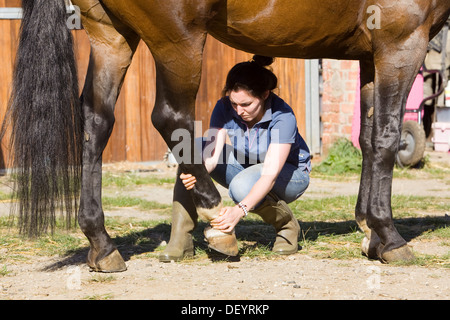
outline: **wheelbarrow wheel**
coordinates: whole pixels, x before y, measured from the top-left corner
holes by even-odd
[[[411,167],[417,165],[422,159],[424,154],[426,141],[425,132],[422,126],[418,123],[414,121],[404,121],[403,126],[399,150],[397,154],[397,162],[398,166],[402,167]]]

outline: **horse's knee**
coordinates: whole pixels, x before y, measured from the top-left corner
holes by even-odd
[[[152,123],[157,130],[162,134],[164,134],[168,132],[172,133],[172,131],[176,129],[181,128],[193,131],[194,125],[193,120],[188,111],[188,108],[177,111],[170,105],[166,102],[156,103],[151,115],[151,119]]]
[[[84,91],[81,97],[81,101],[84,117],[84,122],[85,128],[97,128],[105,130],[106,129],[110,129],[113,127],[115,120],[114,113],[115,99],[111,99],[108,94],[100,92],[96,90],[88,89],[85,87]]]
[[[151,120],[153,125],[158,132],[163,132],[167,125],[167,124],[170,120],[170,116],[169,112],[165,112],[155,106],[152,112],[151,116]]]

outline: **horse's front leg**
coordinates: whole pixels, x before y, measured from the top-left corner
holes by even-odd
[[[403,119],[403,114],[409,92],[422,63],[426,52],[428,34],[420,34],[421,30],[416,30],[410,37],[401,42],[379,50],[375,58],[375,75],[373,126],[372,141],[373,155],[372,172],[367,217],[367,224],[379,237],[381,242],[378,249],[378,254],[382,261],[387,262],[399,260],[410,260],[415,258],[406,242],[399,233],[394,225],[391,206],[391,193],[394,163],[399,144]]]
[[[188,48],[181,48],[172,43],[170,53],[166,50],[160,55],[158,49],[149,44],[155,60],[157,75],[157,90],[155,107],[152,114],[152,122],[172,151],[179,164],[179,172],[195,175],[197,181],[195,187],[189,192],[180,190],[179,175],[176,183],[178,187],[174,195],[174,204],[172,214],[172,220],[178,222],[172,224],[171,238],[167,249],[159,259],[163,261],[182,259],[186,248],[192,248],[190,234],[195,226],[197,215],[206,221],[210,221],[217,217],[222,206],[221,196],[214,184],[202,162],[201,151],[195,148],[194,124],[195,116],[195,100],[200,82],[203,46],[205,34],[198,34],[193,36]],[[224,254],[233,256],[238,254],[236,238],[234,234],[226,234],[207,227],[205,234],[211,248]],[[193,201],[193,206],[189,204]],[[188,239],[183,241],[179,239]]]
[[[82,22],[88,31],[91,42],[91,53],[87,76],[82,96],[82,103],[85,125],[85,138],[83,148],[83,165],[80,209],[78,218],[80,227],[90,242],[90,249],[87,259],[87,263],[94,271],[105,272],[119,272],[127,269],[124,261],[106,230],[104,224],[104,213],[102,207],[102,153],[108,141],[114,125],[114,108],[127,69],[131,62],[132,57],[139,41],[138,37],[130,31],[126,38],[116,31],[108,17],[99,5],[90,11],[90,16]]]
[[[365,238],[363,239],[361,248],[363,253],[371,259],[378,259],[377,251],[380,241],[378,235],[371,229],[367,225],[367,215],[372,175],[373,155],[372,140],[374,101],[374,67],[372,61],[360,61],[361,77],[361,85],[360,89],[361,95],[361,121],[360,128],[361,126],[359,141],[363,157],[361,177],[357,202],[355,210],[355,215],[356,221],[361,230],[365,233]]]

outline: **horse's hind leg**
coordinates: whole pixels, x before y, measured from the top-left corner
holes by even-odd
[[[156,101],[152,116],[152,122],[176,157],[179,164],[179,170],[184,173],[189,173],[195,176],[197,181],[194,189],[189,192],[175,192],[174,197],[173,217],[181,215],[188,219],[196,219],[197,214],[206,221],[210,221],[218,216],[222,204],[220,194],[211,179],[199,156],[201,150],[195,150],[194,124],[195,116],[195,101],[200,82],[203,50],[206,34],[200,31],[192,31],[192,35],[183,34],[182,37],[190,40],[173,43],[165,39],[158,41],[159,45],[154,45],[153,41],[157,41],[159,36],[164,36],[164,32],[158,33],[154,31],[154,37],[147,43],[154,57],[157,74]],[[237,242],[234,234],[225,234],[209,228],[205,235],[211,248],[228,255],[238,255]],[[185,206],[175,206],[176,203],[187,203],[193,200],[196,212],[185,213]],[[177,229],[181,224],[172,224],[172,235],[181,235],[187,232],[183,228]],[[172,237],[168,247],[172,248],[172,242],[176,240]],[[189,221],[189,225],[195,226],[195,221]],[[184,199],[184,197],[192,197],[192,199]],[[166,43],[162,47],[160,43]],[[181,181],[177,181],[178,186]],[[162,260],[166,260],[165,255]]]
[[[363,157],[361,177],[357,203],[355,210],[355,218],[361,230],[366,234],[362,244],[362,252],[370,258],[374,259],[378,258],[376,251],[380,242],[378,235],[367,226],[367,214],[370,191],[373,159],[372,139],[373,123],[374,99],[374,66],[371,60],[365,60],[360,62],[361,78],[361,85],[360,89],[361,95],[361,127],[359,141]]]
[[[414,257],[406,242],[398,232],[393,223],[391,207],[391,197],[392,177],[396,154],[399,144],[404,110],[409,91],[425,57],[429,34],[418,28],[402,41],[397,43],[384,41],[384,48],[380,48],[375,56],[375,70],[374,105],[372,142],[373,154],[372,174],[366,225],[376,232],[380,239],[379,255],[382,261],[387,262],[398,260],[410,260]]]
[[[85,138],[83,150],[83,171],[81,195],[79,218],[79,225],[89,241],[91,246],[86,263],[95,271],[108,272],[126,271],[126,266],[104,226],[104,215],[101,202],[102,174],[102,153],[110,136],[114,122],[114,107],[127,69],[131,62],[132,57],[140,38],[125,28],[120,32],[115,29],[100,5],[90,10],[88,15],[83,22],[91,41],[91,53],[88,72],[82,96],[82,103],[85,122]]]

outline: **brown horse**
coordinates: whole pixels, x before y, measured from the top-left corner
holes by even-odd
[[[81,197],[78,220],[81,228],[90,241],[91,249],[88,255],[88,264],[95,270],[109,272],[125,270],[125,264],[104,227],[104,217],[101,204],[101,176],[102,154],[114,125],[114,107],[124,78],[140,39],[146,43],[155,60],[157,85],[156,102],[151,119],[170,149],[177,144],[170,138],[174,129],[183,128],[193,133],[194,107],[201,74],[203,48],[207,33],[228,45],[244,51],[267,56],[297,58],[325,58],[359,60],[361,69],[361,131],[360,142],[363,154],[363,167],[358,200],[356,206],[356,220],[366,236],[363,242],[363,251],[371,258],[378,258],[386,262],[412,259],[413,255],[393,223],[390,200],[393,168],[399,143],[403,114],[407,96],[426,54],[429,40],[437,34],[450,14],[450,0],[324,0],[320,2],[308,0],[72,0],[73,4],[80,7],[83,25],[89,36],[92,50],[86,82],[82,96],[82,121],[84,133],[62,121],[52,124],[48,132],[65,125],[60,135],[72,142],[66,166],[80,167],[80,148],[76,147],[83,143]],[[182,248],[177,257],[182,257],[192,241],[191,233],[196,224],[197,214],[187,214],[196,210],[199,215],[210,218],[221,204],[221,198],[203,165],[185,160],[178,165],[181,171],[195,175],[198,182],[191,193],[185,190],[178,179],[175,186],[171,238],[168,247]],[[44,11],[63,16],[63,0],[24,0],[24,5],[30,13],[24,16],[21,44],[43,41],[32,37],[26,26],[46,25],[42,18]],[[27,152],[38,148],[26,147],[16,138],[15,147],[16,158],[25,160],[15,165],[21,168],[37,161],[52,163],[53,155]],[[34,78],[22,75],[21,81],[16,78],[21,72],[16,72],[11,109],[19,108],[20,93]],[[47,197],[28,197],[32,203],[30,212],[42,217],[38,201],[47,201]],[[75,102],[70,98],[67,107],[68,121],[79,119]],[[56,49],[45,41],[46,51],[54,50],[58,59],[69,59],[67,51]],[[48,73],[46,59],[49,54],[43,53],[36,61],[43,73]],[[36,228],[41,218],[28,218],[28,212],[22,212],[23,216],[31,228]],[[13,138],[28,129],[16,123]],[[64,27],[47,26],[54,33],[65,33]],[[21,187],[26,191],[33,192],[35,176],[31,176],[31,187]],[[69,75],[65,85],[75,85]],[[69,172],[66,182],[78,174]],[[45,134],[41,129],[32,134]],[[37,144],[38,138],[29,143]]]

